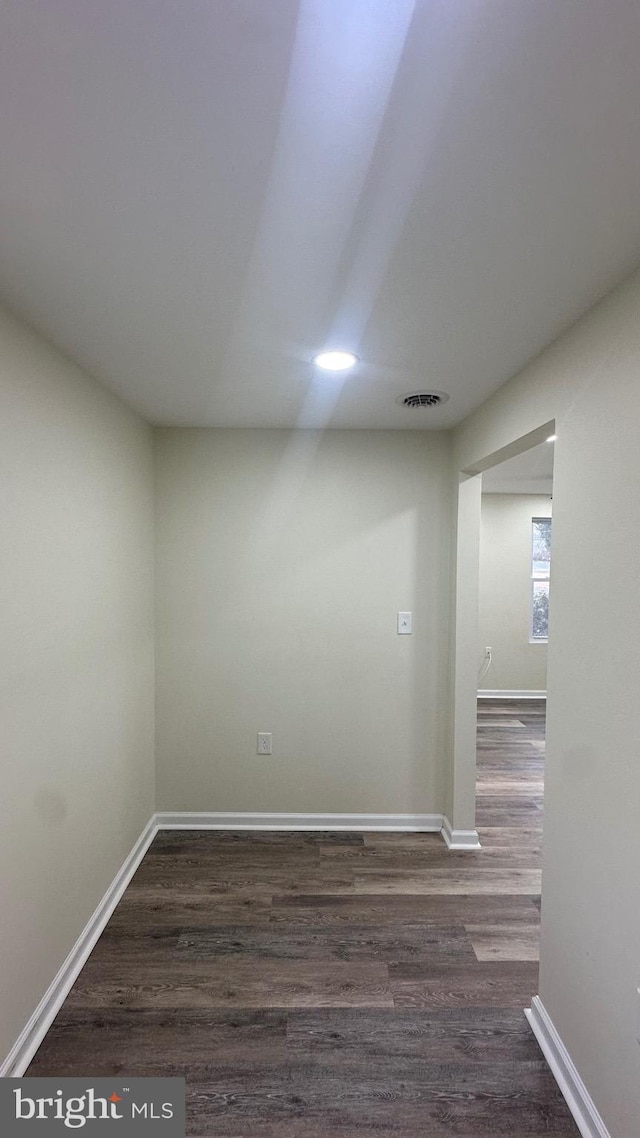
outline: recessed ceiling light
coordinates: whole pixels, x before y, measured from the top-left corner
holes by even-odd
[[[314,364],[321,369],[331,371],[342,371],[351,368],[359,359],[351,352],[339,350],[323,351],[316,355],[313,359]]]
[[[557,437],[558,436],[554,434],[554,435],[549,436],[546,440],[547,443],[551,443],[556,441]]]

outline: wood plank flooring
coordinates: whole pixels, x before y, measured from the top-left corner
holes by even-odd
[[[544,723],[544,704],[481,703],[478,738],[478,822],[483,849],[473,853],[450,853],[438,835],[169,831],[158,835],[28,1070],[27,1075],[185,1075],[187,1082],[187,1133],[195,1138],[484,1138],[491,1136],[575,1138],[578,1134],[522,1013],[537,988]]]

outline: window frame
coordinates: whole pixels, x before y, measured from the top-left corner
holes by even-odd
[[[534,516],[531,518],[530,559],[530,580],[529,603],[529,644],[548,644],[548,626],[546,637],[534,636],[533,626],[534,612],[534,601],[535,587],[537,583],[546,583],[547,587],[547,595],[549,595],[550,589],[550,559],[549,562],[549,570],[547,574],[542,576],[534,573],[534,526],[536,523],[547,522],[551,525],[552,520],[551,516],[546,517]]]

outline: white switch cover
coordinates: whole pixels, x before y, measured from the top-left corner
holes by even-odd
[[[272,755],[272,733],[258,733],[257,738],[257,753],[261,755]]]
[[[412,612],[398,612],[397,617],[397,630],[398,634],[412,634]]]

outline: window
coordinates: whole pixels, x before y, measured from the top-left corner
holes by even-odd
[[[551,537],[551,518],[532,518],[531,593],[531,614],[530,637],[531,642],[545,642],[548,638],[549,593]]]

